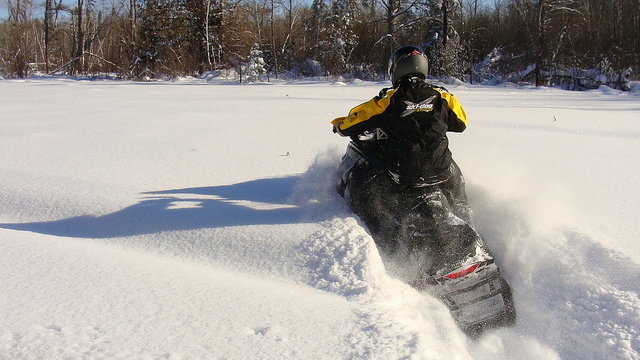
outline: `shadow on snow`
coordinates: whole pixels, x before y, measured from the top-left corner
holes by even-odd
[[[178,189],[143,193],[144,197],[139,203],[110,214],[99,216],[87,215],[52,221],[10,224],[0,224],[0,228],[28,231],[58,236],[82,238],[108,238],[123,237],[162,232],[236,226],[275,224],[284,224],[324,220],[322,211],[313,211],[320,203],[311,201],[291,201],[295,197],[299,176],[261,179],[231,185]]]

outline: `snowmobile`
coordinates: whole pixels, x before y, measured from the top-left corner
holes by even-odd
[[[405,256],[406,260],[418,261],[418,270],[410,279],[404,279],[420,291],[425,291],[440,299],[447,305],[460,328],[471,336],[477,336],[487,328],[513,325],[516,314],[510,287],[502,276],[493,256],[489,253],[476,229],[472,226],[471,213],[462,184],[462,199],[443,186],[430,186],[415,188],[398,187],[386,173],[383,158],[384,147],[378,146],[381,130],[374,129],[352,138],[338,168],[338,191],[347,201],[352,209],[364,222],[381,252],[395,256]]]

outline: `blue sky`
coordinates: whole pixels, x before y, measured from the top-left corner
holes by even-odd
[[[8,19],[7,0],[0,0],[0,19]],[[44,10],[44,1],[34,1],[34,16],[43,16],[41,14]],[[63,3],[72,7],[77,3],[77,1],[69,0],[64,0]]]
[[[0,20],[2,20],[7,19],[8,15],[7,6],[7,0],[0,0]],[[39,9],[44,6],[42,5],[36,1],[34,7],[35,5],[34,11],[36,14],[33,15],[38,16],[37,13],[44,12],[43,11],[43,9]],[[70,7],[74,7],[77,3],[77,1],[70,0],[66,0],[62,2]],[[480,2],[486,2],[486,0],[480,0]]]

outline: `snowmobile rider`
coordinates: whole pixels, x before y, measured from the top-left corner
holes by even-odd
[[[470,208],[467,201],[462,174],[453,159],[448,146],[447,132],[461,132],[465,130],[467,122],[465,111],[455,97],[444,88],[432,85],[425,81],[428,71],[428,59],[422,50],[415,46],[402,46],[389,58],[388,71],[393,87],[382,89],[378,96],[352,109],[347,117],[339,117],[332,121],[334,132],[346,137],[351,137],[354,142],[362,144],[359,140],[363,134],[368,134],[377,140],[365,144],[369,153],[375,154],[377,165],[354,170],[351,174],[349,199],[352,208],[363,220],[374,236],[397,242],[394,235],[387,230],[398,226],[397,219],[385,219],[385,212],[401,206],[401,199],[411,197],[412,190],[418,197],[427,187],[439,186],[449,202],[455,214],[466,222],[470,222]]]
[[[396,264],[400,278],[418,289],[426,289],[444,301],[463,330],[475,336],[488,327],[510,325],[514,323],[516,314],[510,287],[501,275],[495,260],[485,248],[471,221],[471,210],[466,197],[463,177],[449,150],[447,132],[463,132],[466,128],[466,114],[454,96],[445,89],[427,83],[428,61],[424,53],[416,46],[402,46],[389,59],[388,71],[393,87],[382,90],[378,96],[352,109],[347,116],[333,120],[333,131],[352,140],[337,170],[339,177],[338,191],[365,224],[382,255]]]

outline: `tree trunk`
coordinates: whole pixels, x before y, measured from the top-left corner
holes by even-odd
[[[77,5],[77,47],[75,57],[76,57],[73,73],[77,73],[82,72],[83,65],[84,43],[83,20],[83,4],[84,0],[78,0]]]
[[[130,30],[130,34],[131,38],[130,41],[131,45],[131,49],[130,50],[132,54],[135,52],[136,36],[136,28],[137,16],[136,9],[135,0],[130,0],[130,15],[129,13],[130,20],[129,18],[131,28]]]
[[[446,46],[448,37],[448,12],[447,10],[449,1],[448,0],[444,0],[442,9],[443,15],[443,39],[442,43],[443,47]]]
[[[210,35],[209,27],[210,15],[210,0],[207,0],[206,3],[207,8],[206,11],[205,28],[206,46],[207,58],[209,69],[210,70],[211,70],[212,64],[211,58]]]
[[[44,26],[44,55],[45,69],[45,73],[49,74],[49,53],[50,33],[50,29],[51,23],[50,25],[51,13],[51,0],[46,0],[45,3]]]
[[[398,0],[389,0],[387,8],[386,7],[387,13],[387,58],[391,58],[393,51],[393,46],[394,26],[396,2]]]
[[[542,86],[542,76],[541,72],[543,65],[544,58],[545,38],[545,20],[546,22],[545,13],[545,0],[539,0],[538,19],[538,45],[536,61],[536,69],[535,74],[536,82],[536,86]]]
[[[275,78],[278,79],[279,66],[278,63],[278,56],[276,48],[275,31],[275,15],[274,0],[271,0],[271,15],[270,19],[271,23],[271,41],[273,61],[274,63]]]

